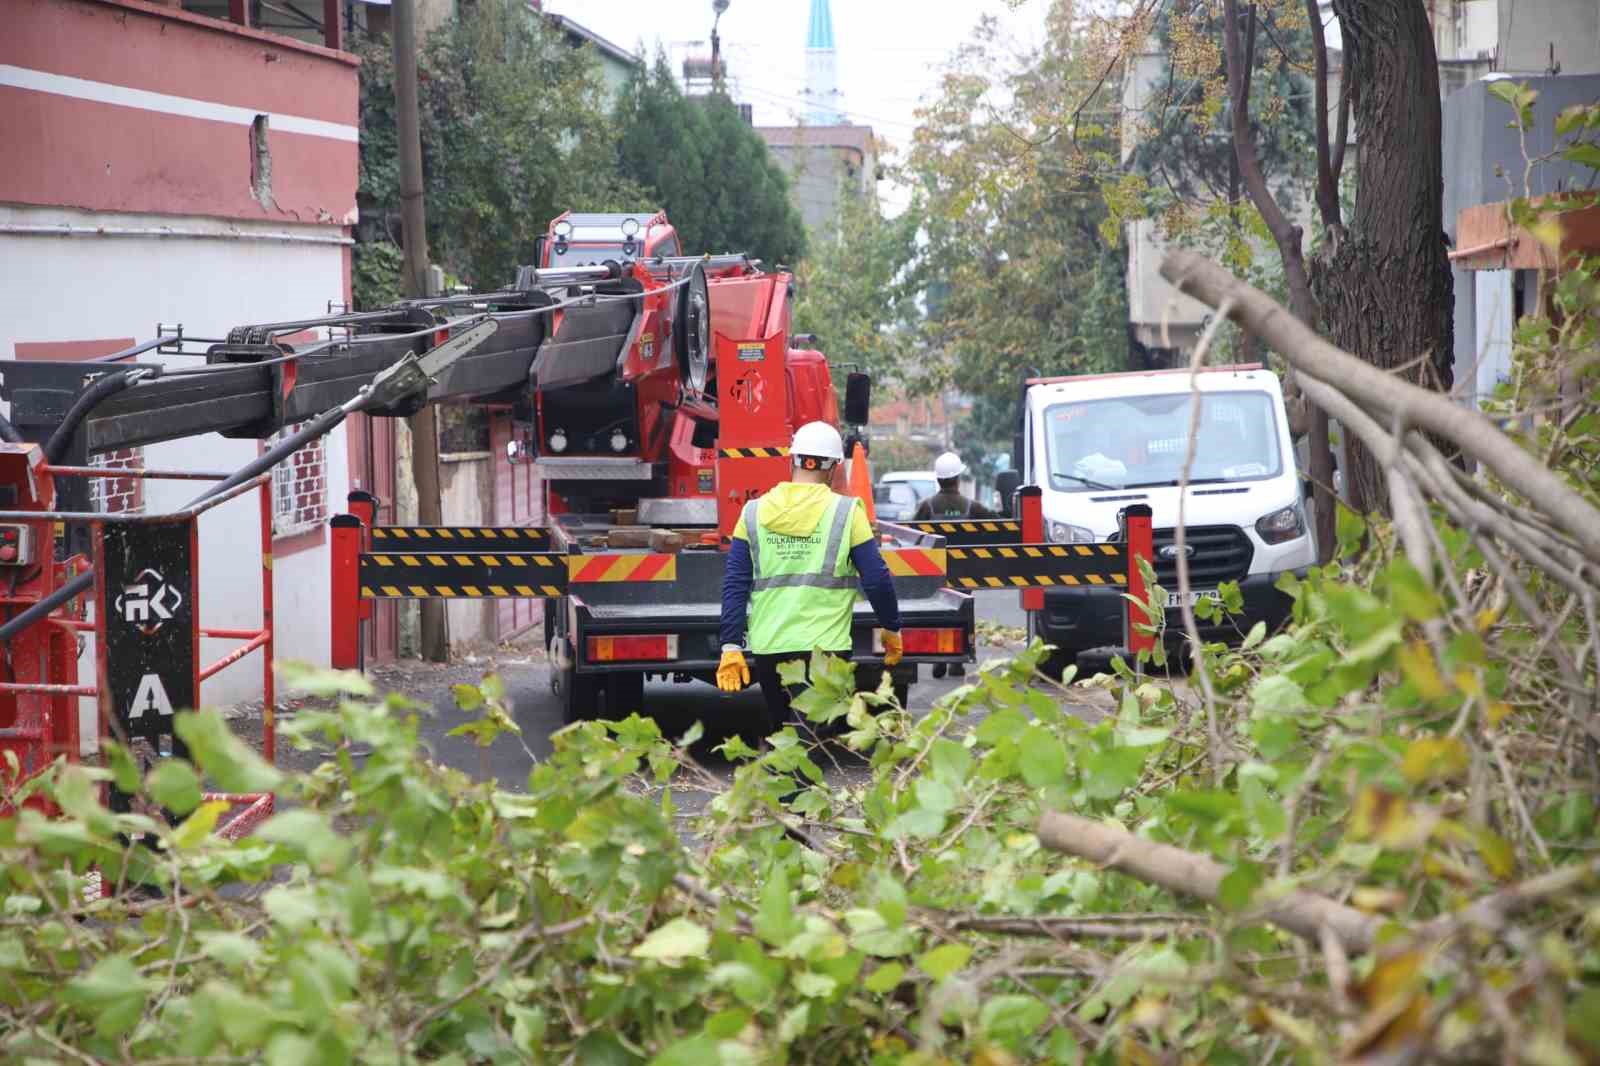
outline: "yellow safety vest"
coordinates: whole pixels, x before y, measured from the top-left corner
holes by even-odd
[[[833,494],[831,508],[808,536],[774,534],[757,522],[758,499],[747,503],[744,516],[751,556],[753,577],[748,642],[753,654],[770,654],[821,650],[839,652],[851,649],[851,621],[859,583],[857,572],[851,562],[847,533],[856,499]]]

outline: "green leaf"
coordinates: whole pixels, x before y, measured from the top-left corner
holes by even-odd
[[[1020,710],[1014,707],[1001,707],[990,714],[977,726],[974,733],[979,743],[988,746],[994,746],[1002,740],[1019,735],[1029,728],[1030,723],[1026,715]]]
[[[199,779],[190,764],[184,760],[176,758],[163,758],[146,777],[146,788],[151,798],[180,817],[187,815],[201,804],[203,798]]]
[[[827,998],[833,995],[837,988],[837,982],[832,977],[812,972],[802,972],[794,976],[792,982],[797,992],[808,998]]]
[[[952,810],[957,804],[957,797],[953,788],[937,778],[924,777],[917,780],[914,791],[917,802],[920,807],[943,815]]]
[[[1019,769],[1023,778],[1031,787],[1039,788],[1062,784],[1066,776],[1066,751],[1060,739],[1045,730],[1036,728],[1022,742],[1019,760]]]
[[[960,970],[971,957],[972,949],[964,944],[948,943],[921,954],[916,960],[918,968],[935,980],[941,980]]]
[[[109,740],[102,740],[102,749],[106,756],[117,788],[125,793],[132,794],[138,792],[140,781],[139,766],[127,748],[117,742]]]
[[[917,839],[928,839],[938,835],[943,830],[945,823],[945,814],[936,811],[918,807],[902,813],[890,822],[883,830],[883,836],[889,840],[908,838]]]
[[[1138,782],[1145,760],[1152,749],[1143,747],[1137,748],[1121,747],[1107,750],[1090,750],[1081,757],[1080,764],[1085,790],[1090,798],[1098,800],[1113,800]]]
[[[688,919],[680,917],[672,920],[654,930],[629,952],[635,958],[655,960],[671,965],[687,958],[705,957],[710,945],[710,935],[704,927]]]
[[[945,737],[938,737],[929,748],[929,766],[934,776],[951,787],[958,787],[965,782],[971,771],[973,764],[972,755],[965,747]]]
[[[452,685],[451,691],[458,708],[464,712],[471,713],[482,707],[486,702],[483,693],[477,686],[465,683]]]
[[[1251,696],[1255,711],[1261,714],[1278,715],[1293,714],[1309,707],[1302,687],[1287,676],[1275,674],[1260,679],[1252,689]]]
[[[1565,160],[1596,169],[1600,169],[1600,145],[1585,142],[1568,147],[1561,154]]]
[[[238,970],[258,960],[262,954],[262,947],[256,939],[239,933],[211,931],[202,931],[196,934],[201,953],[217,961],[229,969]]]
[[[1416,622],[1426,621],[1438,617],[1443,605],[1437,594],[1429,585],[1421,573],[1405,557],[1398,557],[1391,564],[1388,571],[1390,601],[1410,620]]]
[[[795,914],[790,896],[790,882],[787,869],[781,862],[775,865],[762,890],[760,907],[753,924],[757,934],[771,946],[780,946],[788,942],[801,930],[800,918]]]
[[[1249,631],[1241,645],[1241,650],[1250,650],[1261,644],[1265,637],[1267,630],[1265,621],[1257,621]]]
[[[888,962],[877,966],[867,977],[863,983],[865,988],[872,993],[881,995],[889,992],[899,984],[905,972],[904,966],[897,962]]]
[[[177,734],[188,746],[197,764],[215,781],[222,792],[257,793],[274,791],[282,784],[283,775],[247,745],[232,734],[221,715],[213,712],[197,712],[188,711],[177,714],[174,724]]]
[[[1031,996],[1013,994],[993,997],[984,1003],[979,1015],[979,1026],[984,1035],[997,1040],[1012,1040],[1024,1038],[1040,1027],[1049,1018],[1049,1009],[1046,1004]]]
[[[194,810],[174,832],[172,839],[176,847],[186,850],[196,847],[205,841],[215,828],[222,815],[230,809],[231,804],[224,800],[207,801]]]
[[[702,1029],[705,1034],[717,1039],[730,1039],[739,1036],[747,1026],[752,1016],[750,1010],[738,1008],[731,1008],[716,1012],[707,1019]]]
[[[1360,547],[1366,533],[1366,522],[1361,516],[1340,502],[1336,506],[1336,538],[1339,557],[1346,557],[1356,552]]]
[[[677,1044],[670,1044],[650,1061],[650,1066],[705,1066],[718,1060],[717,1049],[717,1040],[704,1034],[697,1035],[678,1040]]]
[[[151,983],[140,974],[130,959],[122,955],[112,955],[100,960],[87,972],[67,981],[62,998],[68,1003],[80,1008],[94,1022],[96,1033],[103,1037],[113,1037],[129,1031],[139,1021]]]
[[[1280,801],[1270,795],[1261,781],[1253,776],[1241,776],[1239,783],[1239,793],[1245,812],[1254,824],[1258,835],[1267,840],[1277,840],[1287,829],[1287,815]]]
[[[1265,875],[1260,865],[1248,862],[1239,862],[1220,882],[1218,890],[1218,901],[1226,909],[1237,911],[1248,906],[1255,891],[1265,881]]]

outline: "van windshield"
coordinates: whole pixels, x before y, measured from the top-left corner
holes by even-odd
[[[1178,485],[1187,449],[1192,393],[1111,398],[1053,405],[1045,411],[1049,471],[1052,487],[1064,492]],[[1202,393],[1195,456],[1190,473],[1190,483],[1249,481],[1276,477],[1282,471],[1277,418],[1272,396],[1262,391]]]

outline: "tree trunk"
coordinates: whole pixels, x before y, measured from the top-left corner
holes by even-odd
[[[1431,30],[1422,0],[1333,0],[1345,44],[1345,74],[1353,99],[1353,120],[1357,135],[1357,190],[1353,217],[1343,239],[1330,242],[1315,276],[1316,294],[1332,342],[1379,368],[1398,371],[1408,380],[1443,392],[1452,384],[1453,338],[1453,293],[1442,222],[1442,130],[1437,63]],[[1382,461],[1356,440],[1349,440],[1345,480],[1353,506],[1362,510],[1385,510],[1387,501]]]
[[[1262,169],[1249,120],[1249,100],[1258,23],[1253,3],[1246,10],[1248,29],[1242,28],[1238,0],[1224,0],[1223,48],[1229,88],[1233,152],[1232,173],[1241,181],[1272,235],[1278,249],[1288,285],[1291,311],[1304,323],[1314,324],[1316,307],[1302,247],[1303,230],[1290,219],[1275,199]],[[1314,487],[1315,531],[1320,563],[1332,558],[1334,543],[1334,498],[1332,492],[1332,458],[1329,440],[1329,421],[1326,413],[1313,407],[1309,413],[1308,442],[1309,474]],[[1285,383],[1292,418],[1302,407],[1303,399],[1291,379]]]

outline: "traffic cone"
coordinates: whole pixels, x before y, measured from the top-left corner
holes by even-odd
[[[858,498],[863,502],[869,523],[875,524],[876,519],[871,480],[864,445],[858,441],[853,446],[849,475],[850,494]]]

